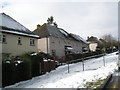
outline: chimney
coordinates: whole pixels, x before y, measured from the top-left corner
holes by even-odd
[[[37,28],[38,29],[41,27],[38,23]]]
[[[90,38],[88,35],[87,40]]]

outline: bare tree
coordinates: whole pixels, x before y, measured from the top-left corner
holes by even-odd
[[[104,46],[106,49],[110,49],[113,50],[114,48],[118,49],[118,42],[116,38],[115,38],[110,34],[102,36],[102,39],[106,42],[104,43],[103,41]]]
[[[55,22],[54,21],[54,17],[52,15],[51,17],[47,19],[47,23],[52,25],[56,27],[58,27],[57,23]]]

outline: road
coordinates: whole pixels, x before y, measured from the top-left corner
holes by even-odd
[[[120,72],[116,71],[118,72],[115,72],[112,76],[112,77],[108,83],[105,88],[107,88],[107,90],[117,90],[115,89],[120,90]]]

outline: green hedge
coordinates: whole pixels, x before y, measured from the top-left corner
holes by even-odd
[[[6,61],[2,62],[2,85],[3,87],[9,85],[13,84],[20,81],[26,80],[31,78],[31,71],[30,62],[25,61],[11,60],[4,60]]]
[[[66,55],[66,58],[68,58],[72,60],[79,59],[91,56],[96,55],[102,54],[102,51],[97,51],[95,52],[89,52],[85,53],[73,54]]]
[[[18,57],[19,56],[13,57],[14,56],[10,57],[5,57],[3,61],[2,62],[2,85],[3,87],[14,84],[20,81],[31,79],[33,77],[38,76],[47,72],[44,70],[46,69],[45,64],[43,61],[43,58],[48,58],[46,59],[50,58],[48,59],[52,58],[51,56],[42,52],[40,53],[39,53],[36,55],[31,55],[31,53],[27,53],[22,55]]]

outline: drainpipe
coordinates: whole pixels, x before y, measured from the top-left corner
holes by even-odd
[[[47,55],[48,53],[48,37],[46,37],[47,49]]]

